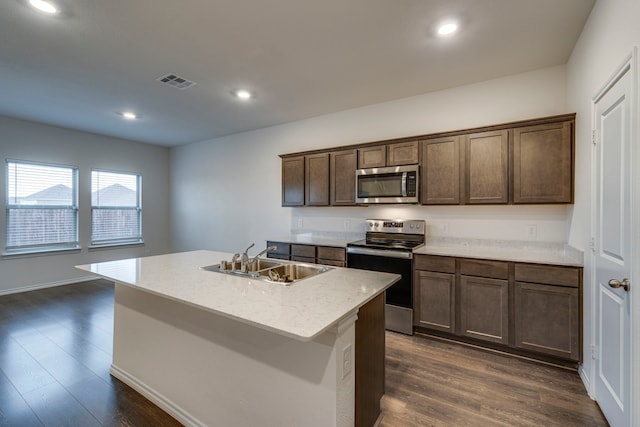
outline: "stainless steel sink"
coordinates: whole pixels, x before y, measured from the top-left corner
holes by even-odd
[[[329,267],[310,264],[288,263],[265,270],[260,271],[260,277],[270,282],[289,284],[306,278],[311,277],[330,270]]]
[[[201,268],[208,271],[245,277],[253,278],[273,283],[288,285],[304,279],[330,270],[332,268],[319,265],[278,260],[274,260],[258,258],[248,266],[246,272],[241,271],[241,263],[236,261],[235,266],[230,262],[202,267]]]
[[[248,273],[253,273],[266,269],[279,266],[283,263],[282,262],[259,258],[257,260],[249,265],[246,273],[241,271],[241,261],[236,261],[234,266],[231,262],[227,262],[225,267],[221,267],[221,264],[217,264],[204,267],[202,269],[210,271],[225,273],[244,275],[251,275]]]

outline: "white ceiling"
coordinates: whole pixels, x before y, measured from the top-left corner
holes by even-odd
[[[178,0],[63,0],[64,16],[49,16],[33,11],[24,0],[0,0],[0,114],[149,143],[173,146],[278,124],[555,65],[566,63],[595,0]],[[463,21],[462,31],[453,38],[435,38],[433,28],[441,19],[455,16]],[[156,78],[171,72],[197,83],[183,91],[157,82]],[[233,98],[230,91],[243,86],[255,91],[256,98],[246,103]],[[126,109],[134,110],[143,116],[136,122],[127,122],[116,113]]]

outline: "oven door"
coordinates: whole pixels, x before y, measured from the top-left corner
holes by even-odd
[[[402,278],[386,290],[385,323],[386,329],[410,335],[413,334],[413,292],[412,269],[412,252],[397,252],[381,250],[371,250],[347,247],[347,267],[352,268],[400,274]]]

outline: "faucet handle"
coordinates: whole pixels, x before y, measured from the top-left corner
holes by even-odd
[[[255,243],[252,243],[244,252],[246,255],[248,251],[255,246]]]

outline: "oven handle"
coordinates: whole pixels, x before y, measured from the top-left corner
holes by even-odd
[[[365,248],[355,247],[347,247],[347,253],[351,254],[372,255],[392,258],[411,259],[413,258],[413,253],[404,251],[385,250]]]

